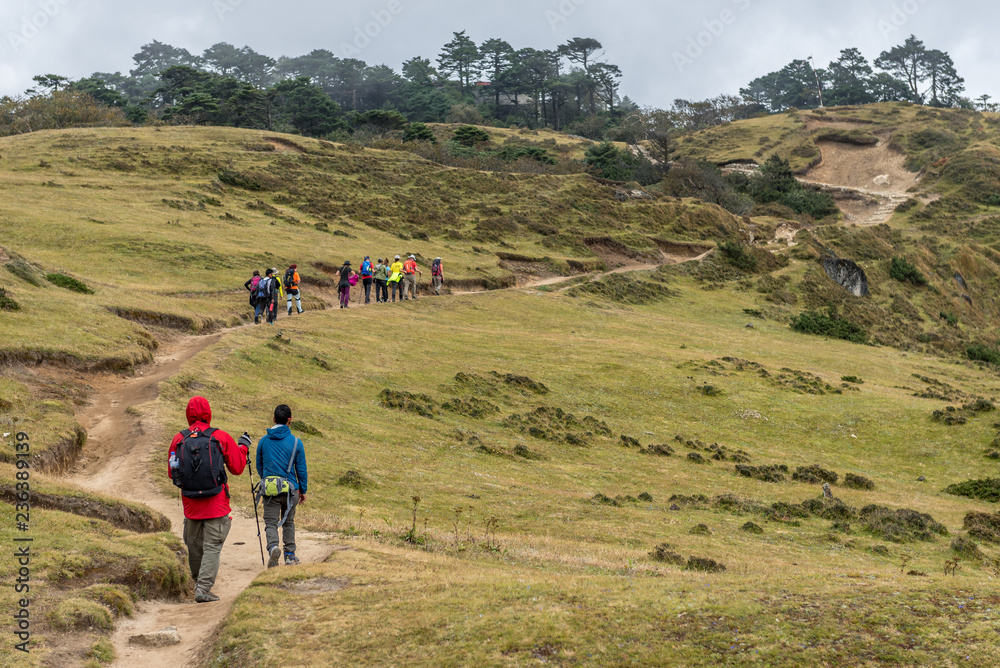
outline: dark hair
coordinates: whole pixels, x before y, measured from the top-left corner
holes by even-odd
[[[268,277],[269,276],[273,274],[273,270],[271,269],[267,269],[265,273]]]
[[[289,406],[283,404],[276,407],[274,413],[274,420],[276,425],[286,425],[289,423],[292,414]]]
[[[253,273],[253,276],[260,276],[260,274],[259,270],[255,270]]]

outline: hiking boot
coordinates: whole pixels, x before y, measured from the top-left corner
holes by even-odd
[[[281,549],[278,545],[274,545],[276,546],[271,547],[268,552],[269,556],[267,567],[269,569],[278,566],[281,555]]]
[[[210,592],[206,592],[200,589],[196,589],[195,598],[196,603],[216,602],[220,600],[218,596],[215,595]]]
[[[285,565],[299,565],[300,561],[294,553],[287,553],[287,551],[284,555]]]

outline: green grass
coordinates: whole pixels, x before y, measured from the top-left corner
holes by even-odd
[[[967,347],[999,323],[1000,255],[969,238],[923,229],[912,213],[874,230],[823,225],[798,234],[799,246],[772,257],[764,240],[746,247],[750,228],[713,206],[668,198],[624,204],[583,175],[494,175],[442,167],[405,154],[294,139],[304,153],[246,150],[269,135],[228,129],[163,128],[42,133],[0,141],[6,197],[0,200],[2,252],[28,266],[3,278],[22,308],[0,318],[4,354],[82,368],[116,361],[124,371],[150,359],[165,326],[196,332],[246,322],[244,281],[252,268],[298,261],[314,297],[327,276],[312,265],[411,250],[426,258],[446,255],[449,280],[507,280],[499,256],[546,259],[546,267],[599,266],[598,245],[650,254],[674,241],[705,241],[752,253],[756,267],[741,268],[718,252],[699,264],[612,275],[563,290],[514,289],[346,311],[313,309],[274,328],[244,327],[230,331],[160,387],[160,399],[141,408],[142,420],[173,430],[193,392],[209,397],[218,428],[262,436],[278,403],[290,403],[310,463],[309,503],[299,509],[298,526],[328,533],[345,548],[325,563],[265,572],[237,601],[208,654],[211,666],[519,664],[546,661],[574,665],[820,665],[824,663],[986,664],[994,651],[993,575],[974,562],[945,578],[943,568],[970,512],[994,512],[986,501],[942,493],[948,485],[984,478],[982,449],[996,437],[990,414],[970,412],[964,425],[932,420],[933,411],[996,395],[994,370],[964,357]],[[126,615],[132,598],[176,592],[187,586],[176,537],[132,534],[97,520],[40,509],[42,612],[65,626],[90,609]],[[0,378],[0,407],[11,425],[27,425],[44,452],[74,427],[72,409],[87,400],[86,375],[30,373],[11,363]],[[798,313],[831,310],[870,333],[871,346],[801,334],[788,326]],[[818,484],[745,478],[734,467],[745,458],[760,471],[822,469],[839,475],[833,492],[852,512],[823,507]],[[856,260],[867,272],[873,295],[858,300],[829,281],[817,261],[829,249]],[[899,543],[886,514],[867,506],[929,514],[950,533]],[[929,280],[924,288],[891,280],[889,259],[904,256]],[[73,276],[95,291],[89,296],[26,280],[52,272]],[[772,141],[806,123],[790,113],[759,122]],[[720,574],[683,570],[702,559],[726,566]],[[247,485],[233,485],[233,504],[249,512]],[[86,589],[95,573],[128,589]],[[954,286],[956,270],[968,281],[973,310]],[[156,484],[173,493],[153,457]],[[39,489],[59,490],[58,481],[39,476]],[[656,559],[656,551],[677,554],[682,565]],[[943,312],[962,314],[953,326],[936,318]],[[996,545],[983,544],[984,562],[999,555]],[[778,222],[760,220],[757,235]]]
[[[678,281],[674,298],[656,305],[626,308],[552,294],[495,293],[425,303],[404,311],[415,331],[434,331],[435,350],[379,345],[377,309],[345,314],[351,338],[327,336],[329,313],[283,325],[291,343],[274,348],[262,330],[240,331],[201,357],[187,373],[207,384],[222,427],[259,434],[271,422],[265,411],[244,408],[250,395],[257,406],[290,400],[296,416],[324,434],[304,439],[310,459],[310,504],[300,509],[299,525],[334,532],[355,547],[325,565],[270,574],[242,596],[216,645],[216,665],[264,665],[277,656],[337,663],[350,653],[361,663],[376,664],[400,656],[417,665],[435,665],[462,651],[486,663],[548,645],[582,663],[678,660],[708,665],[698,652],[720,646],[719,637],[683,623],[670,643],[652,639],[663,608],[725,619],[736,627],[752,629],[752,648],[774,658],[788,649],[786,638],[813,616],[792,613],[776,600],[778,590],[833,611],[847,604],[855,621],[884,607],[857,601],[856,581],[877,595],[901,590],[906,593],[879,613],[901,633],[920,619],[906,608],[922,598],[949,601],[951,586],[939,573],[951,539],[892,545],[886,557],[869,551],[883,542],[855,527],[831,540],[829,520],[765,521],[761,538],[739,530],[748,518],[711,507],[669,511],[671,495],[729,492],[761,503],[798,503],[820,495],[816,485],[765,483],[735,476],[731,464],[693,465],[680,456],[652,457],[621,446],[619,434],[635,437],[644,445],[671,442],[675,434],[746,450],[755,464],[815,465],[875,481],[875,491],[836,487],[836,495],[858,509],[870,504],[928,512],[955,533],[967,511],[985,504],[937,494],[943,483],[965,479],[981,466],[967,443],[992,438],[988,419],[973,419],[959,433],[929,420],[935,402],[912,398],[916,370],[979,392],[990,385],[989,375],[941,361],[908,359],[904,353],[806,337],[768,320],[749,333],[744,327],[738,294],[702,292],[689,281]],[[387,387],[424,395],[438,405],[468,392],[456,373],[489,379],[491,370],[528,376],[551,389],[546,395],[527,395],[486,382],[475,393],[501,410],[479,419],[442,411],[426,416],[384,408],[376,398]],[[505,416],[544,406],[605,421],[614,437],[593,436],[583,447],[534,437],[513,427]],[[282,583],[308,577],[347,578],[352,586],[334,594],[295,599],[310,621],[306,629],[285,631],[265,644],[260,614],[282,618]],[[833,621],[794,655],[801,665],[866,646],[878,631],[870,626],[845,633]],[[863,367],[866,384],[856,392],[806,394],[777,379],[786,365],[831,383]],[[665,541],[682,554],[725,563],[726,575],[695,575],[656,563],[648,553]],[[188,395],[181,377],[165,386],[162,400],[168,423],[180,420]],[[589,501],[598,491],[609,496],[649,493],[655,502],[602,507]],[[969,633],[973,652],[986,653],[989,613],[982,609]],[[545,456],[541,462],[483,454],[477,443],[511,452],[519,444]],[[921,639],[925,660],[958,655],[937,642],[933,625]],[[957,576],[965,589],[980,591],[986,575],[968,566]],[[908,554],[931,581],[899,575],[899,556]],[[373,481],[367,489],[335,484],[349,470]],[[411,530],[414,494],[420,497],[414,549],[399,539]],[[904,640],[887,642],[871,656],[905,656]],[[486,548],[485,522],[496,517],[499,552]],[[375,618],[394,629],[392,643],[374,642]],[[769,374],[740,370],[722,357],[753,360]],[[680,594],[710,585],[716,598],[691,600]],[[259,381],[278,373],[293,380],[291,387],[273,387]],[[707,382],[725,391],[709,398],[697,389]],[[755,604],[760,591],[774,591],[775,604]],[[700,522],[712,528],[709,537],[688,534]],[[617,613],[611,620],[597,612],[596,600]],[[310,363],[317,355],[330,362],[331,372]],[[484,334],[500,329],[517,334],[500,338]],[[912,432],[934,447],[913,446]],[[454,509],[463,508],[456,536]],[[349,374],[349,386],[333,380]],[[351,407],[333,414],[330,405]]]
[[[184,548],[179,539],[169,533],[141,534],[117,528],[106,521],[42,507],[37,503],[30,509],[30,532],[26,534],[14,530],[14,504],[0,500],[6,520],[0,528],[0,541],[14,546],[14,538],[32,537],[31,579],[32,651],[30,656],[15,654],[11,644],[5,645],[0,652],[0,665],[11,665],[6,662],[15,658],[15,665],[42,666],[46,656],[63,641],[61,633],[109,634],[116,619],[134,614],[134,600],[175,597],[187,591],[189,578],[186,561],[177,555]],[[30,484],[36,494],[61,495],[114,509],[117,505],[143,511],[138,503],[83,493],[33,470]],[[0,606],[13,611],[21,596],[11,587],[4,587],[0,594]],[[18,565],[13,558],[0,563],[0,581],[14,582]],[[0,464],[0,486],[14,485],[15,468],[6,464]],[[107,656],[109,645],[98,643],[100,656]]]

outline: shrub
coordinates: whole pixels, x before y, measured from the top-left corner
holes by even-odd
[[[791,324],[792,329],[801,333],[826,336],[862,344],[867,342],[867,333],[859,326],[843,318],[830,316],[811,311],[807,311],[794,318]]]
[[[375,486],[375,482],[363,474],[353,470],[349,470],[337,479],[336,485],[361,490],[369,489]]]
[[[871,490],[875,489],[875,484],[870,480],[862,476],[851,473],[847,473],[844,477],[843,486],[848,488],[864,490]]]
[[[602,178],[615,181],[628,181],[635,180],[637,167],[639,167],[640,159],[627,150],[618,149],[612,142],[604,142],[588,148],[585,154],[585,163],[594,174]]]
[[[36,287],[42,287],[42,283],[36,275],[33,268],[26,261],[19,259],[13,259],[4,266],[9,272],[21,279]]]
[[[859,384],[864,384],[864,381],[859,377],[852,375],[848,376],[842,376],[841,380],[846,383]]]
[[[49,273],[45,275],[46,280],[60,287],[76,292],[86,294],[94,294],[94,291],[82,282],[74,278],[58,273]]]
[[[996,479],[986,478],[987,479],[971,480],[950,485],[944,489],[944,493],[960,496],[981,500],[993,503],[1000,502],[1000,479]]]
[[[723,572],[727,569],[723,564],[711,559],[691,556],[688,560],[684,570],[712,573],[719,573]]]
[[[686,561],[683,557],[672,550],[672,546],[666,543],[662,543],[656,547],[650,554],[651,558],[657,561],[680,566],[685,565]]]
[[[223,169],[218,174],[219,181],[225,184],[251,191],[259,191],[264,190],[264,185],[258,178],[251,174],[246,174],[230,169]]]
[[[755,270],[757,266],[757,259],[749,251],[747,247],[733,240],[726,240],[718,245],[718,249],[723,256],[732,264],[739,269],[747,272],[751,272]]]
[[[873,145],[878,143],[878,138],[871,133],[859,130],[826,129],[817,133],[815,137],[815,141],[827,141],[852,144],[861,145]]]
[[[927,284],[927,280],[919,270],[911,263],[907,259],[895,257],[891,259],[890,270],[890,277],[900,282],[909,282],[917,286],[922,286]]]
[[[408,125],[404,131],[403,136],[403,141],[422,141],[436,144],[437,140],[432,130],[425,123],[416,122]]]
[[[981,560],[984,556],[976,542],[970,538],[959,536],[953,540],[950,547],[953,552],[966,559],[973,560]]]
[[[967,530],[969,535],[984,541],[996,544],[1000,544],[1000,514],[992,514],[977,512],[970,512],[965,516],[963,526]]]
[[[1000,351],[995,348],[981,344],[972,344],[967,349],[967,355],[970,360],[986,362],[992,364],[1000,365]]]
[[[471,125],[465,125],[456,129],[452,139],[463,146],[471,147],[478,143],[490,141],[490,134],[481,128]]]
[[[836,483],[839,477],[837,473],[824,469],[817,465],[811,465],[806,467],[798,467],[792,476],[794,480],[805,483],[816,484],[824,482],[832,484]]]
[[[16,311],[20,309],[19,304],[11,297],[7,296],[5,288],[0,288],[0,310],[12,311]]]
[[[750,178],[747,189],[756,202],[763,204],[773,202],[785,205],[797,213],[810,215],[816,219],[837,212],[833,197],[829,194],[807,189],[794,177],[788,161],[774,154],[761,167],[757,174]]]

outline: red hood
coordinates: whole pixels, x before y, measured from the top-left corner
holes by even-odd
[[[189,425],[199,422],[210,425],[212,416],[211,408],[207,399],[199,396],[195,396],[189,402],[186,410],[186,414]]]

